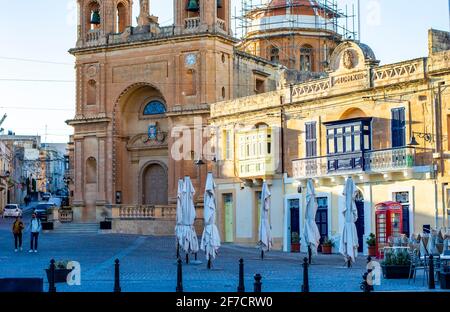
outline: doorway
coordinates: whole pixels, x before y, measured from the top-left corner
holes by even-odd
[[[364,218],[365,220],[364,211],[364,199],[363,194],[359,191],[355,199],[356,209],[357,207],[358,218],[355,224],[357,230],[358,238],[358,243],[359,245],[358,252],[363,252],[364,248],[364,241],[365,227],[365,223]]]
[[[300,199],[296,198],[294,199],[289,199],[287,200],[289,215],[290,216],[289,223],[289,236],[290,238],[288,242],[291,246],[291,252],[300,252],[300,239],[301,235],[300,230]]]
[[[328,197],[316,197],[317,201],[318,209],[316,215],[316,222],[320,235],[320,244],[318,250],[320,253],[322,250],[322,244],[324,240],[328,237],[328,211],[329,207],[328,202]]]
[[[167,171],[159,164],[151,164],[144,170],[143,177],[143,205],[168,205],[168,182]]]

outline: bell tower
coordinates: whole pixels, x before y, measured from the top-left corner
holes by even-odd
[[[78,26],[77,30],[78,34],[77,47],[89,46],[91,42],[102,43],[106,43],[108,35],[112,33],[123,33],[127,27],[132,25],[132,0],[77,0],[78,12]]]
[[[175,0],[174,13],[176,30],[178,34],[200,33],[202,32],[221,33],[227,35],[231,35],[231,27],[230,23],[231,17],[231,0]]]

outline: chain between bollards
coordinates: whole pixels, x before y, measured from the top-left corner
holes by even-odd
[[[182,260],[180,259],[178,259],[177,264],[177,281],[176,292],[183,292],[182,274]]]
[[[254,277],[255,282],[254,283],[254,292],[256,293],[260,293],[262,290],[262,285],[261,281],[262,277],[260,274],[256,274]]]
[[[430,255],[429,258],[429,289],[435,289],[435,285],[434,266],[434,260],[433,255]]]
[[[309,283],[308,268],[309,264],[308,263],[308,258],[305,257],[302,264],[303,268],[303,279],[302,292],[309,292]]]
[[[49,292],[56,292],[55,281],[55,260],[53,259],[52,258],[50,262],[49,273]]]
[[[121,292],[120,281],[120,263],[119,259],[116,259],[115,262],[115,267],[114,284],[114,292]]]

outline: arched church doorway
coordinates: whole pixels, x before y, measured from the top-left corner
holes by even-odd
[[[168,205],[168,178],[167,171],[164,167],[159,164],[154,163],[148,165],[144,170],[142,177],[143,181],[142,186],[143,184],[143,205]]]

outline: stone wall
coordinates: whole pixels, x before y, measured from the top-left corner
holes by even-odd
[[[112,233],[121,234],[150,235],[155,236],[170,236],[174,235],[174,231],[176,223],[176,220],[160,220],[162,219],[154,220],[124,220],[116,219],[112,221]],[[203,232],[204,223],[202,219],[197,219],[194,224],[195,229],[197,234],[200,238]]]
[[[437,30],[433,29],[429,29],[429,53],[430,55],[434,53],[450,50],[450,32]]]

